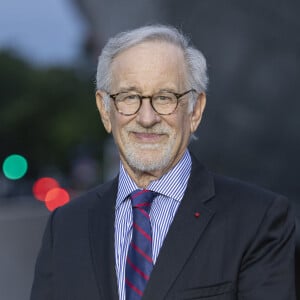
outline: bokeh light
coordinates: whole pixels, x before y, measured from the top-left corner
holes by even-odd
[[[47,194],[45,200],[45,204],[49,211],[52,211],[58,207],[62,206],[69,202],[70,201],[70,197],[68,192],[65,189],[61,188],[52,188]]]
[[[41,201],[45,201],[47,193],[51,190],[59,187],[59,183],[54,178],[48,177],[44,177],[39,179],[34,183],[33,188],[33,193],[36,199],[37,199]]]
[[[12,154],[5,159],[3,163],[2,169],[4,174],[8,179],[15,180],[22,178],[25,174],[27,172],[28,166],[27,160],[22,156],[17,154]]]

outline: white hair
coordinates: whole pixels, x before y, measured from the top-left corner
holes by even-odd
[[[208,83],[206,60],[202,53],[191,45],[188,38],[182,34],[179,30],[174,27],[162,25],[151,25],[138,28],[130,31],[122,32],[110,39],[104,47],[98,59],[98,63],[96,79],[96,86],[98,90],[110,91],[112,78],[111,69],[111,64],[116,56],[129,48],[147,41],[164,41],[175,45],[182,49],[188,74],[187,82],[191,89],[195,89],[199,93],[206,91]],[[191,111],[196,100],[194,93],[192,93],[190,109]],[[104,98],[105,108],[109,111],[109,98],[108,96]]]

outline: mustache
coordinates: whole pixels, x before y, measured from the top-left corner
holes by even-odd
[[[150,134],[169,134],[172,132],[171,129],[165,126],[158,124],[157,124],[150,128],[146,128],[138,125],[129,125],[125,128],[127,132],[132,132]]]

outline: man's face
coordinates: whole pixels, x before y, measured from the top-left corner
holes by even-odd
[[[137,171],[148,172],[158,172],[165,173],[179,161],[187,147],[190,135],[198,126],[205,103],[201,106],[198,100],[196,106],[197,113],[188,112],[188,103],[190,94],[182,97],[174,114],[168,115],[160,115],[154,111],[148,98],[143,100],[141,108],[135,115],[129,116],[121,115],[116,109],[111,100],[110,111],[106,112],[101,102],[104,93],[100,91],[97,95],[97,102],[106,130],[112,133],[119,150],[120,156],[125,168],[129,173]],[[112,77],[111,94],[132,90],[142,95],[152,95],[162,90],[178,93],[182,93],[192,88],[186,84],[186,72],[182,50],[171,44],[164,42],[151,41],[143,43],[128,49],[118,55],[112,63]]]

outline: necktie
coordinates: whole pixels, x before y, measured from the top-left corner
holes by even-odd
[[[129,246],[126,264],[125,276],[126,290],[126,300],[139,300],[142,296],[147,283],[153,268],[152,253],[152,233],[149,215],[151,204],[156,194],[154,192],[147,190],[135,190],[130,196],[132,202],[133,220],[132,240]]]

